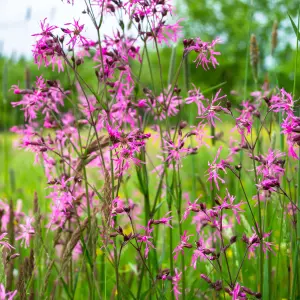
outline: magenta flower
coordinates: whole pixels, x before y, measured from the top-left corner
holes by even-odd
[[[283,167],[284,161],[285,160],[281,159],[285,157],[285,153],[281,153],[280,151],[272,150],[274,149],[269,149],[268,154],[264,156],[265,155],[262,155],[256,159],[261,163],[257,167],[257,174],[261,174],[265,177],[272,176],[279,177],[283,176],[283,175],[285,171]]]
[[[176,300],[180,299],[179,298],[180,293],[181,294],[179,286],[179,283],[181,279],[182,272],[179,273],[177,269],[175,267],[175,274],[172,278],[173,290]]]
[[[147,99],[147,111],[151,111],[151,112],[154,116],[155,121],[156,120],[163,120],[167,118],[167,117],[176,116],[179,112],[179,106],[182,102],[182,99],[171,91],[171,86],[169,86],[167,90],[166,90],[164,94],[162,93],[157,97],[154,99]]]
[[[241,202],[237,204],[233,204],[234,200],[235,202],[235,197],[229,194],[228,189],[226,189],[226,193],[227,193],[226,197],[224,198],[222,203],[220,207],[221,209],[230,210],[233,212],[235,216],[238,223],[240,224],[240,217],[239,213],[243,212],[245,210],[243,210],[239,207],[245,203],[246,202]]]
[[[191,126],[191,128],[194,128],[192,132],[194,133],[195,137],[199,147],[204,145],[205,146],[208,148],[210,148],[209,144],[204,140],[206,139],[210,139],[214,137],[208,134],[208,130],[204,128],[208,125],[204,123],[201,123],[204,121],[202,121],[198,123],[197,127]]]
[[[128,170],[132,164],[137,166],[141,166],[142,162],[143,164],[144,162],[140,160],[135,157],[136,153],[134,150],[125,149],[125,148],[117,152],[116,156],[117,157],[113,159],[115,162],[115,168],[116,174],[117,176],[121,176],[125,173],[124,172]]]
[[[192,153],[195,153],[197,149],[189,147],[185,147],[185,141],[187,137],[187,135],[183,137],[180,136],[182,135],[178,135],[177,140],[173,142],[170,138],[165,138],[164,141],[164,150],[163,152],[167,154],[166,160],[165,161],[169,164],[175,161],[176,165],[180,165],[182,158],[183,158]]]
[[[226,166],[226,162],[223,160],[222,160],[218,163],[216,162],[220,155],[221,149],[222,151],[222,146],[220,146],[218,150],[215,158],[212,163],[210,163],[208,162],[209,167],[208,172],[208,181],[212,182],[211,183],[211,185],[213,181],[219,191],[219,186],[218,181],[220,181],[223,185],[225,182],[225,180],[220,177],[218,173],[221,170],[227,174],[225,167]]]
[[[80,25],[78,19],[77,22],[74,18],[73,23],[66,23],[65,25],[69,26],[70,25],[74,27],[72,29],[68,29],[62,28],[61,30],[67,35],[69,35],[70,39],[67,45],[69,45],[73,48],[77,45],[79,44],[84,45],[90,42],[82,35],[82,32],[84,28],[84,24]]]
[[[204,104],[203,106],[203,101],[206,100],[206,99],[202,93],[200,91],[200,87],[198,90],[194,85],[194,89],[188,91],[189,96],[185,99],[185,103],[188,104],[194,103],[197,105],[198,111],[198,115],[201,115],[205,109]]]
[[[253,122],[253,117],[256,112],[257,112],[257,108],[251,103],[247,101],[243,101],[242,104],[242,110],[237,110],[240,112],[240,116],[237,118],[236,119],[236,127],[239,133],[244,137],[245,133],[245,129],[247,134],[250,134]]]
[[[185,220],[186,220],[192,210],[194,212],[199,212],[200,210],[200,205],[196,202],[200,199],[196,199],[193,203],[188,200],[188,205],[184,212],[181,222]]]
[[[7,234],[8,233],[2,233],[0,236],[0,245],[1,245],[9,250],[15,249],[13,246],[8,243],[5,237]]]
[[[297,149],[299,149],[300,141],[300,118],[296,116],[295,117],[293,113],[289,113],[288,115],[281,125],[282,131],[282,133],[286,135],[287,139],[288,149],[288,155],[296,159],[299,159],[297,152],[298,152]]]
[[[280,183],[278,178],[276,177],[270,176],[266,176],[263,180],[256,185],[259,190],[270,191],[276,192],[277,188],[280,187]]]
[[[184,39],[185,53],[193,52],[197,52],[197,57],[194,62],[196,62],[196,66],[197,68],[200,64],[204,70],[210,69],[209,68],[209,64],[211,64],[215,69],[218,64],[217,60],[215,56],[221,55],[220,54],[220,52],[216,52],[214,49],[216,44],[221,42],[221,40],[217,38],[210,43],[211,42],[204,42],[199,38],[195,38],[197,39],[185,40]]]
[[[183,27],[178,24],[183,20],[181,19],[176,22],[177,23],[171,24],[165,24],[165,23],[161,21],[156,25],[153,26],[151,34],[149,37],[150,41],[152,38],[156,39],[158,44],[162,44],[163,42],[170,47],[170,42],[172,42],[171,44],[176,43],[182,35],[182,28]]]
[[[182,253],[183,255],[183,249],[186,248],[192,248],[192,245],[189,243],[188,242],[189,238],[193,235],[187,235],[187,231],[184,231],[184,233],[181,237],[181,240],[179,245],[175,247],[173,253],[175,253],[174,258],[174,260],[177,260],[179,253]]]
[[[17,294],[17,290],[11,292],[7,292],[6,293],[5,288],[3,284],[0,284],[0,300],[12,300],[15,296]]]
[[[25,221],[25,225],[20,224],[20,227],[21,231],[20,235],[16,237],[16,240],[23,239],[22,243],[25,247],[26,249],[29,245],[31,237],[35,234],[35,231],[31,224],[34,218],[26,217]]]
[[[33,52],[34,62],[40,67],[43,62],[46,67],[52,64],[53,70],[56,64],[58,67],[58,71],[63,71],[63,60],[62,56],[63,52],[62,48],[58,39],[53,32],[59,27],[55,26],[51,26],[46,22],[47,18],[40,22],[42,33],[32,34],[37,37],[37,40],[32,51]]]
[[[170,212],[166,213],[164,217],[158,220],[153,220],[153,224],[163,224],[167,226],[167,227],[174,228],[169,224],[170,220],[174,217],[172,216],[167,216],[173,212],[169,211]]]
[[[273,95],[270,100],[270,105],[271,103],[270,109],[274,111],[275,112],[282,112],[288,114],[289,114],[293,113],[294,103],[294,101],[291,94],[286,92],[283,88],[280,91],[280,93],[276,95]]]
[[[195,270],[197,266],[198,259],[202,260],[213,259],[213,257],[208,256],[211,255],[213,251],[214,250],[209,248],[204,244],[206,244],[203,238],[200,238],[197,243],[197,247],[193,252],[192,258],[191,265]]]
[[[273,245],[274,244],[265,240],[271,235],[271,232],[267,233],[262,233],[262,237],[260,238],[255,231],[253,227],[252,229],[254,232],[250,238],[243,238],[248,244],[248,249],[249,253],[248,257],[250,260],[250,258],[255,256],[255,250],[260,247],[261,242],[262,243],[262,247],[264,252],[267,253],[267,251],[269,251],[273,252],[275,251],[271,248]]]
[[[153,237],[149,235],[139,235],[137,239],[138,242],[146,244],[145,245],[145,254],[144,252],[145,258],[148,258],[148,253],[149,255],[150,248],[155,249],[154,245],[153,244],[150,240],[151,239],[153,239]]]
[[[208,103],[208,105],[197,118],[206,119],[210,125],[215,127],[215,120],[219,120],[220,122],[220,118],[218,116],[218,112],[222,111],[226,113],[230,114],[230,111],[228,109],[221,106],[219,101],[228,96],[226,95],[224,95],[220,97],[219,96],[221,89],[220,89],[212,99],[211,102],[207,101]]]
[[[13,86],[12,89],[18,94],[20,94],[24,97],[18,102],[13,102],[11,103],[13,107],[22,106],[22,109],[24,112],[25,119],[31,121],[37,119],[38,112],[40,112],[45,116],[44,121],[44,127],[51,128],[52,123],[50,118],[52,113],[59,113],[58,108],[64,105],[64,99],[65,95],[60,91],[58,87],[51,87],[49,88],[45,82],[45,79],[41,76],[36,78],[35,87],[31,90],[20,90],[18,86]],[[50,126],[45,126],[46,121],[49,121]]]
[[[243,291],[243,289],[240,285],[239,283],[236,283],[232,291],[231,290],[232,300],[238,300],[247,299],[246,295]]]

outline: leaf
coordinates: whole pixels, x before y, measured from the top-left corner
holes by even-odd
[[[204,94],[211,91],[216,89],[226,84],[228,82],[226,82],[226,81],[219,84],[209,88],[203,91],[202,90],[202,94]]]
[[[163,204],[165,201],[164,199],[163,201],[162,201],[157,205],[156,206],[153,212],[153,215],[156,213]]]
[[[300,32],[297,27],[290,15],[288,14],[289,17],[294,31],[298,41],[300,40]]]

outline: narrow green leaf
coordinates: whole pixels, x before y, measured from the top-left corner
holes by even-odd
[[[295,23],[289,14],[288,15],[290,20],[294,31],[298,41],[299,41],[300,35],[299,29],[298,31],[296,24]]]

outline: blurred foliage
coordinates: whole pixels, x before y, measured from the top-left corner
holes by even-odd
[[[216,50],[222,53],[218,58],[219,66],[214,70],[205,71],[201,68],[196,68],[193,62],[197,55],[189,57],[185,70],[179,76],[178,84],[184,93],[194,84],[203,91],[213,86],[226,82],[222,87],[223,91],[228,95],[233,90],[238,91],[237,96],[229,96],[230,100],[234,102],[241,102],[244,96],[244,92],[246,68],[248,67],[247,84],[247,95],[256,88],[252,75],[249,54],[248,58],[250,35],[255,34],[258,41],[260,57],[258,87],[259,88],[267,77],[273,87],[277,85],[291,92],[293,86],[295,55],[295,38],[288,14],[289,13],[295,21],[298,8],[298,1],[284,0],[237,1],[233,0],[220,1],[214,0],[203,0],[199,1],[191,0],[177,0],[177,15],[174,19],[183,18],[184,38],[199,37],[206,42],[218,37],[222,38],[223,44],[217,46]],[[0,129],[7,129],[16,124],[24,123],[22,111],[18,109],[12,109],[10,102],[20,99],[9,90],[13,84],[20,84],[20,88],[31,87],[35,77],[42,74],[46,79],[59,79],[66,89],[70,88],[69,80],[65,72],[58,75],[49,68],[38,69],[33,63],[22,58],[17,61],[1,57],[0,62],[0,81],[2,85],[0,93]],[[140,67],[142,67],[140,82],[142,87],[147,86],[159,93],[161,85],[159,73],[159,64],[154,46],[149,43],[150,61],[154,82],[152,82],[148,63],[145,58],[142,66],[137,64],[133,66],[134,73],[138,76]],[[171,68],[172,64],[171,59],[172,47],[163,47],[160,51],[163,85],[167,86],[168,78],[174,79],[176,71],[182,58],[183,48],[182,41],[179,41],[178,45],[174,45],[175,49],[175,67]],[[87,58],[84,65],[80,67],[80,73],[87,82],[94,84],[96,79],[92,64]],[[278,21],[278,44],[273,56],[271,56],[272,29],[274,21]],[[300,93],[300,86],[296,90],[296,98]],[[143,97],[142,91],[138,90],[139,96]],[[297,74],[297,81],[300,82],[300,74]],[[66,110],[70,107],[67,103]]]
[[[190,65],[191,81],[198,85],[211,86],[224,81],[228,82],[224,88],[225,93],[229,94],[232,89],[239,91],[243,90],[245,78],[245,68],[247,64],[249,68],[247,83],[250,90],[255,88],[250,66],[250,61],[246,59],[249,47],[250,35],[255,34],[258,41],[260,55],[259,74],[259,79],[258,86],[260,87],[267,76],[273,85],[277,82],[279,87],[285,87],[287,91],[292,91],[296,39],[288,15],[288,13],[293,17],[296,24],[297,13],[299,6],[299,1],[289,0],[279,0],[275,1],[267,0],[246,0],[242,1],[228,0],[224,1],[212,0],[204,0],[200,1],[190,0],[178,1],[177,12],[186,19],[183,23],[185,31],[185,37],[199,37],[206,42],[219,36],[224,42],[216,48],[222,54],[218,60],[220,64],[217,69],[212,72],[205,72],[196,69],[194,65]],[[274,57],[271,56],[272,32],[272,28],[275,21],[278,21],[278,44],[274,53]],[[300,73],[297,77],[298,83],[300,79]],[[296,95],[299,95],[299,86]]]

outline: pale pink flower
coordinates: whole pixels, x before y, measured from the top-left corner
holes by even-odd
[[[33,222],[33,218],[27,217],[26,217],[25,221],[25,225],[20,224],[20,228],[21,230],[20,235],[16,237],[16,240],[22,239],[23,240],[21,244],[22,244],[26,247],[25,248],[29,247],[30,240],[31,238],[35,233],[35,231],[31,224]]]

